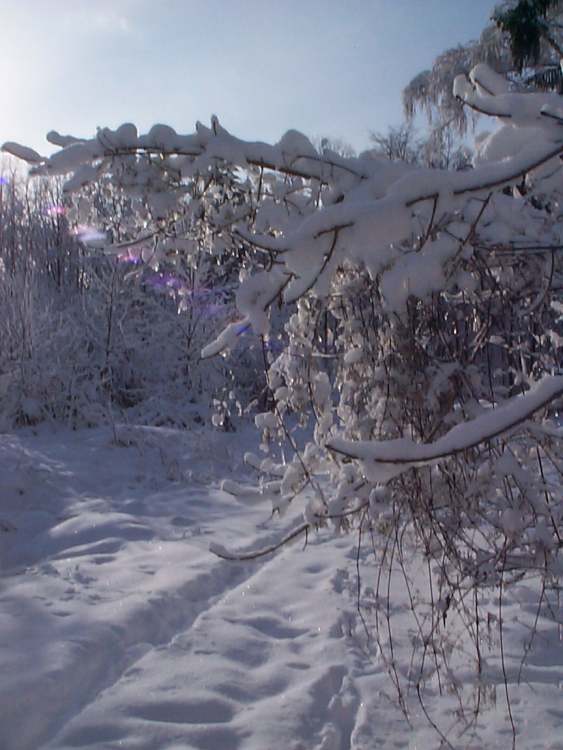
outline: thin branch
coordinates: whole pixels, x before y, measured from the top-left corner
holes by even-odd
[[[217,556],[223,559],[233,561],[246,561],[255,560],[268,555],[278,550],[296,538],[309,531],[311,527],[310,523],[305,523],[284,537],[276,543],[262,549],[245,552],[230,551],[218,545],[210,544],[210,551]]]

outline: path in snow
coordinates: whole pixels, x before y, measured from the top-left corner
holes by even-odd
[[[243,505],[210,486],[211,480],[240,471],[240,436],[200,433],[194,436],[164,430],[122,429],[119,437],[132,444],[126,447],[111,445],[111,434],[101,431],[4,437],[2,444],[5,500],[3,517],[18,530],[2,536],[3,582],[0,621],[4,673],[13,677],[0,685],[0,730],[6,750],[25,750],[40,747],[159,747],[169,739],[189,742],[187,727],[197,719],[193,747],[230,747],[222,742],[219,727],[234,717],[232,748],[250,716],[248,704],[277,699],[290,686],[291,700],[301,703],[300,692],[311,692],[313,702],[329,703],[344,677],[342,648],[335,649],[329,664],[323,655],[315,665],[315,648],[326,649],[325,628],[343,639],[339,624],[341,597],[336,594],[330,617],[322,610],[333,588],[329,578],[340,557],[345,563],[350,541],[327,547],[326,559],[299,553],[244,565],[220,560],[207,551],[211,537],[224,543],[263,546],[293,524],[291,517],[270,526],[267,507]],[[239,701],[212,690],[210,698],[195,677],[195,666],[223,682],[231,664],[241,674],[233,683]],[[121,697],[108,710],[107,701],[128,691],[131,681],[146,698],[127,707],[124,719],[117,710]],[[320,705],[316,724],[306,734],[294,727],[294,736],[312,738],[311,731],[324,729]],[[285,722],[277,722],[268,705],[267,712],[280,735],[292,731]],[[142,686],[141,671],[145,681],[163,679],[157,687]],[[260,599],[252,600],[259,585],[263,588]],[[279,646],[285,644],[289,650],[284,657]],[[182,684],[184,689],[174,692],[174,684]],[[302,622],[293,622],[301,610]],[[266,747],[260,738],[256,747]]]
[[[244,564],[222,561],[207,551],[210,540],[229,546],[264,546],[293,525],[298,518],[270,521],[265,505],[245,505],[216,489],[219,477],[241,477],[245,434],[191,433],[149,428],[121,428],[119,445],[112,444],[111,431],[52,432],[44,428],[37,436],[28,431],[0,438],[1,520],[18,529],[0,535],[1,590],[0,599],[0,749],[4,750],[118,750],[372,750],[376,748],[438,748],[439,741],[422,714],[414,693],[407,696],[412,723],[409,727],[398,708],[389,680],[372,646],[368,648],[355,611],[355,539],[322,535],[312,540],[304,552],[299,542],[268,559]],[[520,686],[516,686],[525,616],[534,617],[528,589],[520,589],[505,612],[511,688],[522,748],[563,750],[563,714],[559,706],[563,656],[555,625],[540,617],[540,632]],[[454,747],[510,747],[510,738],[498,667],[492,660],[489,673],[498,697],[481,715],[476,734],[459,737],[455,728],[448,733]],[[411,635],[400,578],[393,581],[393,606],[397,622],[397,663],[409,664]],[[441,728],[453,727],[453,701],[429,693],[429,709]],[[363,576],[368,583],[373,571],[367,562]]]

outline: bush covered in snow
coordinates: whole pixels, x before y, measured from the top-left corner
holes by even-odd
[[[187,268],[181,277],[161,271],[141,256],[150,252],[149,244],[125,248],[119,255],[106,256],[98,246],[107,235],[119,236],[126,208],[109,189],[97,187],[95,192],[96,220],[85,215],[83,202],[72,203],[62,191],[61,179],[51,178],[28,182],[15,170],[6,168],[0,181],[0,236],[0,417],[4,425],[36,423],[49,418],[73,425],[96,424],[126,414],[132,419],[159,424],[187,425],[207,418],[213,395],[218,403],[219,421],[237,410],[224,394],[238,389],[248,396],[259,392],[260,377],[247,375],[262,354],[245,351],[240,358],[240,366],[227,369],[222,361],[202,362],[199,355],[202,346],[233,314],[233,284],[227,273],[220,273],[220,283],[214,284],[213,269]]]

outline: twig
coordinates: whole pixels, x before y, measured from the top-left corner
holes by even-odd
[[[217,556],[223,559],[233,561],[248,561],[258,559],[278,550],[300,535],[308,532],[312,526],[306,522],[284,537],[278,542],[260,550],[256,550],[245,553],[241,552],[229,551],[221,547],[214,545],[210,545],[210,551]]]

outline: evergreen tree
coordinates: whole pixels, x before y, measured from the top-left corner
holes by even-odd
[[[423,71],[413,78],[403,91],[403,103],[407,118],[411,118],[418,111],[424,112],[432,125],[447,123],[463,135],[471,124],[475,123],[475,112],[469,111],[453,92],[453,82],[459,74],[467,75],[476,64],[485,63],[494,70],[506,76],[515,90],[542,90],[561,91],[562,79],[560,60],[563,56],[563,2],[559,0],[508,0],[495,8],[491,18],[492,23],[485,27],[478,41],[474,41],[448,49],[437,57],[431,69]]]

